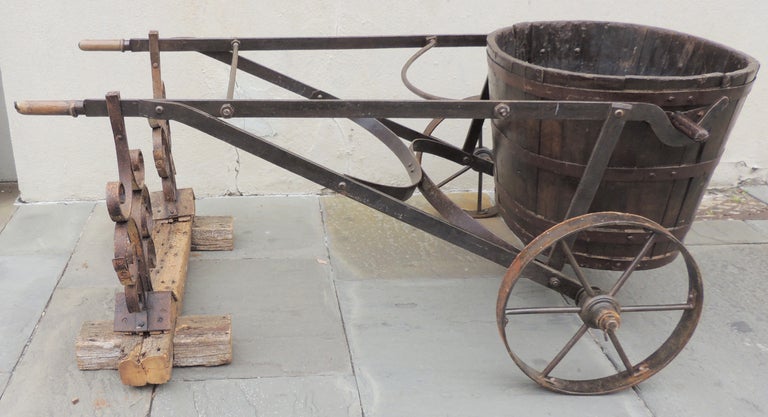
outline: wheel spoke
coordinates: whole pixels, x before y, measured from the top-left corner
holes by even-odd
[[[630,372],[632,368],[632,364],[629,360],[614,331],[609,329],[606,331],[612,343],[625,367]]]
[[[630,312],[644,312],[665,311],[688,310],[692,310],[695,308],[694,305],[689,303],[690,304],[672,304],[648,305],[622,306],[620,309],[621,313]]]
[[[594,291],[588,282],[576,260],[569,246],[564,239],[559,242],[563,250],[565,254],[568,259],[568,261],[582,286],[589,297],[593,297],[595,295]]]
[[[589,327],[585,324],[582,325],[576,333],[558,353],[541,373],[541,376],[544,377],[548,376],[551,372],[562,360],[578,341],[587,331]]]
[[[466,172],[471,168],[470,166],[466,166],[461,169],[444,180],[436,185],[437,188],[440,188],[447,184]]]
[[[575,313],[579,313],[581,309],[579,307],[565,306],[557,306],[553,307],[538,307],[516,308],[509,308],[505,309],[505,315],[514,315],[537,314],[558,314]]]
[[[642,259],[647,253],[653,245],[653,244],[657,235],[654,231],[649,237],[640,252],[633,260],[627,269],[623,273],[611,289],[608,294],[611,296],[615,296],[627,280],[637,267]]]

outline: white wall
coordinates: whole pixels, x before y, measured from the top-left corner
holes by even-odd
[[[688,2],[660,0],[626,2],[555,0],[476,1],[426,0],[410,2],[318,0],[277,2],[233,0],[214,6],[209,1],[132,1],[71,2],[61,1],[19,2],[4,5],[0,19],[0,63],[22,199],[29,201],[44,201],[103,198],[105,182],[118,179],[112,140],[107,118],[31,117],[12,112],[14,100],[99,98],[111,90],[120,90],[124,98],[145,98],[151,96],[148,53],[82,52],[76,47],[80,39],[145,37],[150,28],[159,30],[161,37],[192,36],[235,36],[248,37],[464,33],[483,33],[526,20],[611,20],[659,26],[705,37],[747,52],[763,62],[768,62],[768,30],[764,23],[768,15],[768,2],[707,0]],[[173,131],[174,151],[180,186],[194,186],[197,195],[311,193],[319,191],[318,187],[218,141],[176,124]],[[413,51],[393,50],[365,52],[248,53],[254,58],[344,98],[415,98],[399,82],[399,68]],[[394,158],[345,120],[261,120],[249,120],[245,126],[280,144],[339,170],[372,180],[402,182],[406,180]],[[741,115],[712,184],[729,185],[752,177],[762,181],[768,178],[768,147],[762,145],[766,135],[761,118],[768,105],[768,86],[759,79]],[[483,48],[468,50],[437,50],[424,57],[412,72],[416,84],[437,94],[458,97],[477,94],[486,72]],[[166,53],[161,57],[168,94],[171,98],[224,98],[228,68],[196,54]],[[240,74],[236,97],[264,98],[293,96]],[[145,121],[133,120],[128,125],[131,147],[141,147],[147,157],[151,155],[150,131]],[[461,142],[463,125],[457,122],[440,130],[440,134]],[[151,189],[159,189],[155,173],[149,173]],[[456,187],[469,187],[474,180],[468,179]],[[437,169],[429,161],[427,171]]]

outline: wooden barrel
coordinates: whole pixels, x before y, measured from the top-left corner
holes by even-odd
[[[489,86],[491,100],[558,100],[654,103],[669,112],[682,111],[696,122],[713,103],[724,96],[729,98],[729,105],[713,122],[709,138],[704,142],[675,148],[661,143],[645,122],[627,122],[589,211],[617,211],[637,214],[656,221],[682,240],[688,230],[713,171],[723,151],[729,132],[756,75],[759,64],[749,56],[719,44],[681,33],[651,27],[621,23],[568,21],[522,23],[493,32],[488,37]],[[496,197],[500,212],[508,226],[526,243],[563,219],[602,126],[602,121],[566,120],[526,120],[511,118],[493,122]],[[636,253],[642,238],[631,231],[618,230],[580,236],[573,247],[582,266],[602,269],[623,269]],[[657,244],[641,264],[641,268],[659,267],[673,260],[677,253],[668,244]]]

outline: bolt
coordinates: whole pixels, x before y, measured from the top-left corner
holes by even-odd
[[[511,111],[509,106],[503,103],[497,105],[494,109],[494,113],[497,118],[505,118],[509,116],[510,112]]]
[[[155,113],[158,114],[162,114],[164,112],[164,108],[163,107],[158,105],[158,106],[155,107]]]
[[[162,317],[158,317],[157,320],[158,323],[162,323],[163,321],[163,317],[161,316]]]
[[[139,321],[138,323],[137,321],[137,328],[141,328],[145,327],[145,323],[143,321]]]
[[[152,62],[152,67],[154,68],[158,68],[159,66],[160,65],[156,62],[154,62],[153,64]]]
[[[623,118],[625,115],[625,111],[621,109],[619,109],[614,112],[614,116],[617,118]]]
[[[344,191],[346,190],[347,186],[346,182],[341,181],[338,185],[339,190],[343,192]]]
[[[223,104],[220,109],[220,113],[222,117],[227,118],[232,117],[234,113],[234,107],[230,104]]]
[[[550,277],[548,281],[548,285],[553,288],[556,288],[560,286],[561,284],[561,282],[559,278],[555,277]]]
[[[469,165],[471,161],[471,160],[468,156],[464,156],[462,159],[462,164],[465,165]]]

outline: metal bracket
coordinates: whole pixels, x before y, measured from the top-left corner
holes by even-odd
[[[113,329],[115,332],[136,333],[163,331],[170,331],[173,324],[171,312],[173,307],[172,302],[173,296],[171,291],[153,291],[145,293],[145,307],[143,310],[133,313],[128,312],[125,295],[122,291],[115,294],[115,308],[114,325]]]

